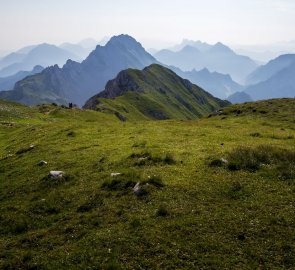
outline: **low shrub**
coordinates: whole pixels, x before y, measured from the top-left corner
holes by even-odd
[[[156,216],[160,217],[164,217],[169,215],[169,213],[165,206],[162,205],[157,209]]]
[[[103,182],[102,187],[103,189],[111,191],[126,191],[126,189],[133,188],[137,182],[139,182],[141,178],[140,175],[135,172],[131,171],[128,171],[116,176],[111,176],[111,178]]]
[[[229,153],[228,158],[229,162],[227,166],[228,169],[233,171],[236,170],[241,170],[256,171],[262,167],[262,166],[269,165],[270,168],[274,170],[279,178],[286,179],[290,179],[295,178],[295,152],[288,150],[266,145],[262,145],[254,148],[246,147],[238,147],[233,150]]]
[[[253,132],[255,133],[251,133],[250,136],[255,137],[262,137],[262,135],[258,132]]]
[[[97,194],[93,196],[92,196],[89,198],[82,204],[77,208],[77,212],[82,212],[80,213],[88,212],[102,205],[103,203],[103,201],[101,197]]]
[[[75,137],[76,135],[77,134],[73,131],[69,131],[67,134],[67,136],[71,137]]]
[[[152,154],[149,152],[141,152],[139,153],[134,153],[129,156],[133,161],[133,165],[136,166],[156,165],[172,165],[176,163],[176,162],[172,154],[168,153],[158,154]]]
[[[210,160],[209,165],[211,167],[222,167],[224,163],[220,160],[222,159],[215,159],[211,161]]]
[[[145,183],[146,183],[154,186],[158,188],[164,187],[164,184],[162,180],[159,176],[155,176],[155,175],[150,177],[146,180],[142,182]]]

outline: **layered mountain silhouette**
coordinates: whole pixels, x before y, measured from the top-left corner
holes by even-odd
[[[259,100],[277,98],[288,98],[286,97],[295,98],[295,61],[294,63],[276,73],[268,79],[257,84],[250,86],[243,91],[249,95],[255,100]]]
[[[88,98],[92,96],[105,86],[106,82],[117,75],[119,71],[128,68],[142,68],[156,62],[156,59],[146,52],[144,48],[134,39],[126,34],[113,37],[105,46],[97,46],[84,61],[80,63],[70,60],[61,68],[55,65],[45,69],[40,73],[26,78],[16,83],[14,90],[0,93],[0,98],[3,98],[30,105],[46,102],[50,102],[63,103],[72,102],[82,106]]]
[[[286,55],[282,55],[270,61],[265,65],[261,66],[248,76],[247,81],[249,85],[239,95],[238,93],[233,97],[228,97],[231,102],[235,101],[232,98],[238,99],[239,103],[249,101],[249,96],[253,100],[259,100],[277,98],[291,97],[295,97],[295,54],[288,54]],[[241,94],[243,93],[247,95]]]
[[[250,95],[244,92],[237,92],[233,94],[228,97],[227,100],[231,102],[233,104],[238,104],[246,102],[250,102],[253,101],[253,100]]]
[[[37,65],[30,71],[20,71],[13,75],[6,77],[0,78],[0,91],[12,89],[17,81],[24,79],[25,77],[39,73],[44,69],[42,66]]]
[[[104,40],[98,41],[97,41],[93,39],[89,38],[83,40],[78,43],[69,43],[67,42],[60,45],[59,47],[75,55],[76,55],[82,59],[85,59],[90,53],[90,52],[94,50],[98,44],[101,45],[105,45],[106,43],[106,38],[102,39]]]
[[[191,45],[184,46],[181,50],[177,51],[167,50],[162,50],[154,54],[157,60],[167,65],[175,66],[185,71],[188,71],[193,69],[200,70],[204,68],[224,74],[230,74],[233,79],[239,83],[243,83],[248,74],[252,72],[258,66],[253,60],[248,57],[236,54],[235,52],[225,45],[219,42],[214,45],[210,45],[206,43],[196,42],[197,43],[189,42],[187,43]]]
[[[10,54],[0,60],[0,77],[5,77],[13,75],[20,71],[29,71],[33,69],[36,65],[40,65],[44,67],[50,66],[55,64],[62,65],[69,59],[77,60],[81,60],[79,57],[73,54],[68,51],[58,47],[57,46],[44,43],[36,46],[29,46],[22,49],[15,53]]]
[[[200,41],[196,41],[185,39],[181,42],[181,43],[174,46],[168,49],[174,51],[179,51],[183,49],[183,48],[187,46],[191,46],[197,48],[199,51],[204,52],[209,50],[209,49],[213,46],[205,42]]]
[[[294,63],[295,63],[295,54],[286,54],[278,57],[270,61],[265,65],[259,67],[247,77],[246,84],[249,85],[253,85],[267,80],[280,71]]]
[[[199,71],[194,70],[185,72],[175,67],[168,67],[181,77],[189,80],[193,83],[196,84],[207,91],[214,96],[219,98],[224,99],[236,92],[243,90],[243,86],[233,81],[230,75],[226,75],[216,72],[211,72],[206,68]]]
[[[216,98],[199,87],[193,84],[189,81],[180,77],[172,71],[158,64],[153,64],[141,70],[129,69],[121,71],[115,79],[108,81],[105,87],[105,90],[89,99],[83,108],[113,112],[122,119],[128,119],[128,117],[137,117],[149,119],[191,119],[199,117],[209,113],[229,104],[229,102]]]

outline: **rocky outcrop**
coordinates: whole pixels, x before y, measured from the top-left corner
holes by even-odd
[[[119,73],[115,79],[109,81],[106,85],[105,90],[98,94],[98,97],[103,98],[114,98],[122,95],[128,91],[140,92],[144,92],[144,91],[134,80],[127,70],[124,70]]]

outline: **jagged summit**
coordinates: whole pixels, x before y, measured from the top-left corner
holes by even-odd
[[[215,45],[214,44],[210,50],[210,52],[226,53],[234,53],[233,50],[232,50],[227,46],[220,42],[217,42]]]
[[[3,98],[31,105],[42,103],[66,103],[71,102],[79,105],[83,105],[87,99],[97,93],[99,89],[103,89],[107,81],[114,77],[122,70],[129,68],[137,68],[141,69],[153,63],[157,62],[155,58],[145,51],[141,44],[129,35],[120,35],[114,37],[104,46],[97,46],[89,55],[85,60],[80,63],[74,61],[68,60],[65,65],[61,68],[54,66],[47,68],[40,74],[28,77],[17,83],[13,90],[6,93],[0,94]]]
[[[181,52],[186,53],[196,53],[201,52],[195,47],[190,45],[186,45],[181,51]]]

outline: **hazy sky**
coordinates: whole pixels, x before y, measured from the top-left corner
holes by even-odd
[[[157,48],[179,42],[184,38],[206,41],[212,43],[219,41],[229,44],[263,44],[295,40],[295,0],[289,0],[104,0],[0,0],[0,31],[1,37],[0,50],[8,49],[12,50],[26,45],[46,42],[56,44],[66,42],[77,42],[82,39],[90,37],[97,39],[122,33],[127,33],[133,36],[141,42],[148,48],[153,47]]]

